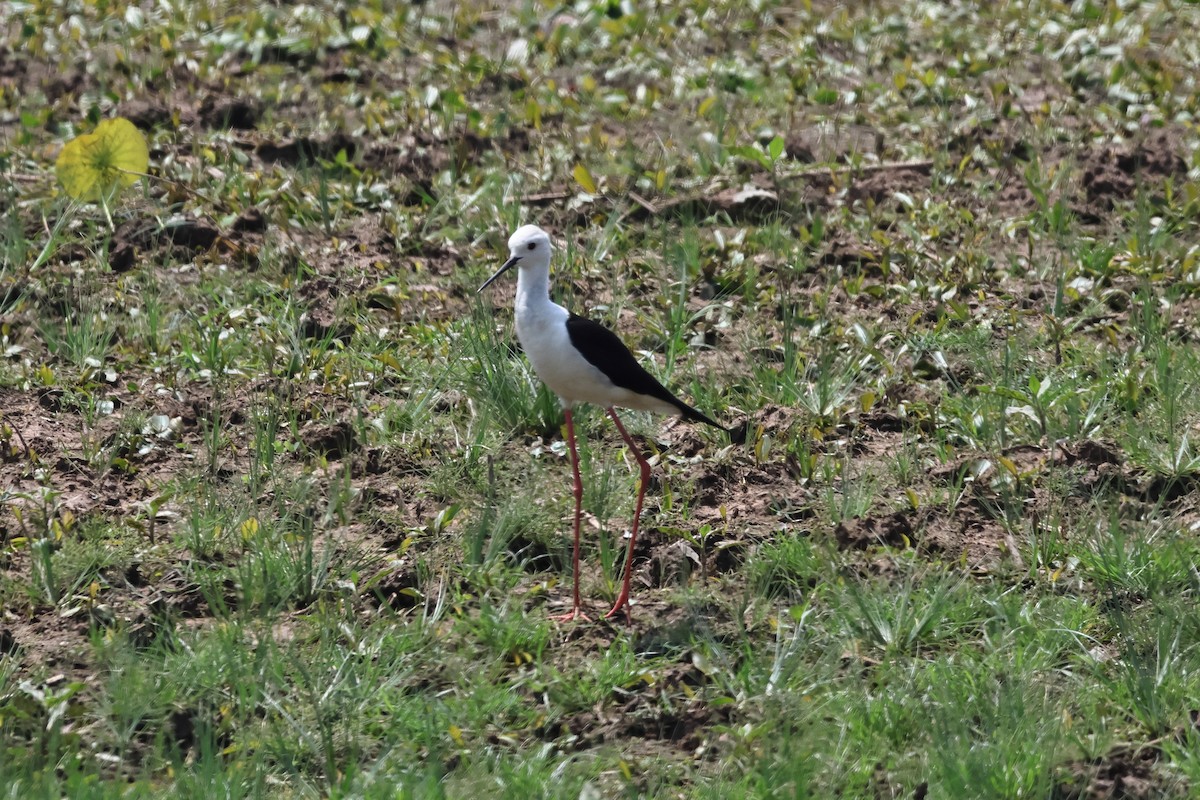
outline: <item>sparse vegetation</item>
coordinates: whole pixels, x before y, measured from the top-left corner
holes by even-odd
[[[1192,796],[1200,785],[1200,572],[1200,365],[1193,334],[1200,293],[1200,6],[1186,2],[852,3],[696,0],[678,2],[259,4],[223,0],[142,4],[0,0],[0,795],[7,797],[942,797],[1151,798]],[[510,282],[474,294],[524,221],[556,234],[556,298],[615,327],[653,371],[712,416],[748,427],[745,446],[681,423],[632,413],[628,425],[658,463],[632,568],[638,585],[632,623],[552,624],[569,603],[571,490],[561,411],[514,347]],[[612,601],[637,477],[617,435],[594,410],[578,416],[585,476],[585,597]],[[149,150],[105,155],[83,146],[114,135],[123,117],[145,135]]]

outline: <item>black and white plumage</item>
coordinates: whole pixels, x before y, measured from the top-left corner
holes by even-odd
[[[676,397],[643,367],[615,333],[594,320],[571,314],[565,323],[571,346],[616,385],[644,398],[648,406],[652,400],[667,403],[670,408],[655,407],[644,410],[659,410],[669,413],[677,413],[686,419],[707,424],[725,430],[722,426]]]
[[[641,477],[620,595],[606,617],[628,609],[631,577],[631,561],[650,470],[649,462],[625,429],[613,407],[619,407],[673,414],[731,432],[678,398],[645,369],[615,333],[595,321],[572,314],[549,298],[549,271],[552,246],[549,236],[537,226],[525,225],[514,232],[508,241],[510,257],[478,290],[482,291],[510,268],[518,267],[515,319],[518,338],[536,373],[559,398],[563,405],[574,478],[575,509],[574,524],[574,602],[572,611],[558,618],[562,621],[584,617],[579,594],[579,557],[582,490],[571,410],[579,403],[592,403],[604,407],[640,465]]]

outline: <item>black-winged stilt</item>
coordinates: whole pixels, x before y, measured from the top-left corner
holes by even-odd
[[[516,230],[508,241],[510,257],[479,289],[480,293],[510,268],[519,268],[514,320],[518,338],[537,375],[560,399],[563,406],[574,479],[573,607],[570,613],[554,618],[560,621],[585,618],[579,594],[582,485],[571,410],[579,403],[597,404],[606,410],[640,466],[640,479],[620,594],[605,618],[610,618],[624,608],[628,617],[632,560],[643,503],[651,472],[650,464],[618,418],[614,406],[679,415],[686,419],[701,422],[733,433],[676,397],[642,366],[616,334],[595,321],[578,316],[551,301],[549,294],[551,239],[538,226],[526,225]]]

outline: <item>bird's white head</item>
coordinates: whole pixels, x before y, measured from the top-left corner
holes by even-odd
[[[504,273],[515,266],[523,270],[548,270],[552,247],[549,235],[539,227],[534,225],[526,225],[517,229],[508,239],[509,259],[479,288],[480,293]]]

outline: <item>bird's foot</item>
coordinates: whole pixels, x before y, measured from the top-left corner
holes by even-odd
[[[612,618],[620,612],[624,611],[626,622],[628,624],[632,624],[631,608],[628,597],[620,597],[613,607],[603,618],[607,620]]]
[[[552,615],[548,618],[554,622],[558,622],[563,623],[578,620],[584,622],[590,622],[591,620],[581,608],[577,607],[565,614],[559,615]]]

